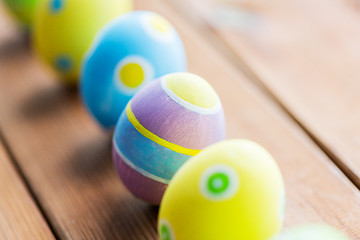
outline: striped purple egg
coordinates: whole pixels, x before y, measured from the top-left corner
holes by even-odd
[[[225,121],[222,106],[219,98],[213,88],[201,77],[188,73],[174,73],[162,77],[148,84],[133,97],[120,117],[115,130],[113,142],[113,157],[116,168],[125,186],[136,196],[148,202],[158,205],[169,182],[174,174],[186,160],[198,153],[207,146],[225,138]]]

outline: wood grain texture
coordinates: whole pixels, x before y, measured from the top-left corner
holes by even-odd
[[[16,47],[5,56],[0,55],[0,127],[16,158],[58,236],[62,239],[156,239],[156,221],[157,209],[136,199],[127,192],[116,175],[111,162],[110,134],[102,132],[85,111],[77,94],[61,86],[52,73],[37,61],[28,49]],[[220,54],[216,51],[173,9],[169,8],[166,1],[145,0],[136,2],[138,8],[154,10],[164,15],[174,23],[183,37],[189,58],[190,71],[201,75],[213,85],[221,97],[227,118],[228,138],[240,137],[252,139],[265,146],[273,155],[279,164],[285,178],[288,200],[287,205],[286,226],[309,221],[325,221],[343,230],[354,239],[360,239],[360,195],[358,191],[292,121],[263,95]]]
[[[201,14],[206,21],[225,42],[255,74],[260,80],[275,96],[294,117],[302,124],[352,180],[360,187],[360,162],[358,158],[360,151],[360,112],[358,107],[360,100],[360,70],[359,66],[360,58],[360,28],[360,11],[358,1],[329,0],[305,1],[298,0],[292,1],[281,0],[269,1],[258,0],[252,1],[218,1],[204,0],[196,3],[207,7],[203,8],[192,7],[192,18],[198,21]],[[187,7],[194,1],[180,1],[175,1]]]
[[[47,224],[26,188],[21,178],[17,173],[6,151],[2,142],[0,140],[0,239],[8,240],[17,239],[37,239],[41,240],[50,239],[54,239],[54,238]]]

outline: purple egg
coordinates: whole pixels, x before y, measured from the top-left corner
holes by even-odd
[[[162,77],[148,84],[134,96],[121,115],[115,130],[113,142],[113,160],[121,179],[127,188],[136,196],[150,203],[158,205],[167,186],[172,177],[184,162],[201,151],[205,147],[225,138],[225,122],[223,110],[219,97],[207,81],[196,75],[188,73],[173,73]]]

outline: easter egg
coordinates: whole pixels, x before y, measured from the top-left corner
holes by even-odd
[[[268,152],[261,146],[251,141],[245,140],[227,140],[208,147],[187,161],[174,176],[164,194],[159,211],[158,230],[161,240],[171,240],[204,239],[208,240],[229,239],[260,240],[266,240],[279,232],[283,223],[285,206],[285,196],[284,185],[281,173],[276,163]]]
[[[59,74],[63,78],[65,83],[72,84],[77,83],[82,59],[89,48],[97,33],[104,25],[119,15],[132,10],[132,0],[44,0],[40,5],[34,23],[34,31],[33,35],[34,41],[34,47],[39,56]]]
[[[35,15],[34,15],[38,5],[42,0],[5,0],[5,2],[12,13],[20,22],[26,25],[28,25],[32,23]]]
[[[158,205],[167,186],[173,175],[187,159],[199,153],[201,149],[213,143],[225,139],[225,125],[224,116],[220,100],[213,88],[203,79],[196,75],[188,73],[174,73],[169,74],[149,83],[136,94],[127,105],[116,126],[113,139],[113,158],[115,166],[123,183],[135,196],[153,204]]]
[[[327,225],[323,224],[307,224],[309,225],[305,225],[292,228],[285,231],[281,233],[277,236],[273,238],[270,239],[272,240],[348,240],[348,239],[344,234],[337,230]]]
[[[145,11],[135,11],[124,15],[114,20],[105,27],[98,35],[87,55],[83,67],[81,85],[82,96],[87,109],[104,128],[109,128],[114,127],[121,113],[132,96],[143,86],[150,81],[169,73],[186,71],[186,58],[183,44],[175,28],[164,18],[156,13]]]

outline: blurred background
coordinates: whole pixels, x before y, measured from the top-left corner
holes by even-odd
[[[286,227],[310,221],[326,222],[342,230],[354,239],[360,239],[360,194],[360,123],[360,13],[359,2],[355,0],[232,0],[135,0],[133,9],[144,9],[158,12],[169,20],[176,28],[183,39],[188,58],[189,71],[201,75],[213,85],[222,99],[227,120],[227,138],[249,138],[265,146],[277,161],[284,176],[287,192]],[[156,239],[157,209],[132,197],[121,184],[111,163],[111,131],[105,131],[90,116],[85,109],[77,88],[78,77],[70,84],[61,74],[43,60],[34,50],[30,20],[16,16],[16,6],[12,11],[5,1],[0,1],[0,129],[1,141],[5,146],[18,173],[54,233],[58,238],[89,239]],[[55,10],[61,1],[53,0]],[[67,67],[66,62],[59,65]]]

